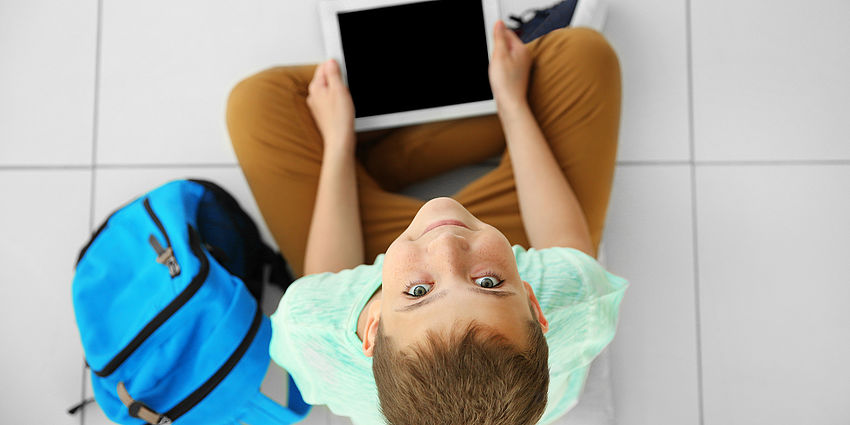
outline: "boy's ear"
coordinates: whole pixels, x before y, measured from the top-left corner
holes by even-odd
[[[534,313],[536,316],[536,318],[541,325],[544,335],[548,330],[549,325],[547,319],[543,316],[542,310],[530,284],[523,280],[525,286],[532,304],[534,308]]]
[[[373,354],[374,344],[376,337],[381,316],[380,314],[381,310],[381,303],[380,299],[373,300],[373,302],[368,313],[363,338],[363,352],[365,356],[372,357]]]

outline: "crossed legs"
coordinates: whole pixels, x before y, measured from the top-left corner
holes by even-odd
[[[478,218],[500,229],[511,243],[529,247],[521,221],[509,155],[498,115],[487,115],[358,133],[357,185],[366,256],[369,264],[406,228],[424,201],[394,193],[404,186],[463,165],[476,163],[501,153],[503,158],[497,168],[468,185],[453,196]],[[528,101],[542,131],[586,215],[594,246],[598,248],[605,219],[613,175],[619,129],[621,87],[619,62],[614,51],[603,36],[591,28],[568,28],[557,29],[527,44],[533,58],[528,91]],[[298,278],[303,274],[304,253],[317,190],[322,158],[323,142],[306,102],[307,88],[317,64],[270,68],[243,80],[232,91],[227,108],[227,122],[235,152],[263,216],[281,251]]]

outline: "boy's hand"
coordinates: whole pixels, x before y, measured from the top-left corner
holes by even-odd
[[[507,106],[518,102],[527,103],[527,90],[531,61],[531,55],[526,46],[513,31],[507,28],[502,20],[498,20],[494,26],[493,35],[494,47],[491,61],[488,70],[491,87],[498,107]]]
[[[308,87],[307,104],[322,135],[326,148],[332,148],[353,149],[355,141],[354,120],[354,106],[349,90],[342,80],[339,67],[335,60],[330,59],[317,66],[314,76]]]

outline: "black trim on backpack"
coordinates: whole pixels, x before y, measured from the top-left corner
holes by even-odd
[[[112,217],[119,211],[136,201],[138,198],[133,200],[111,212],[96,230],[85,245],[80,251],[76,260],[75,267],[79,264],[85,254],[95,240],[105,228]],[[144,205],[145,209],[152,218],[157,226],[162,232],[166,240],[166,244],[170,247],[171,246],[170,241],[166,232],[158,217],[154,214],[150,205],[149,199],[145,196]]]
[[[104,230],[108,223],[111,218],[119,211],[123,209],[136,200],[134,199],[111,212],[103,222],[92,235],[89,240],[84,247],[80,250],[75,266],[76,267],[82,259],[84,255],[90,247],[92,243],[96,240],[97,236]]]
[[[225,363],[205,382],[192,393],[179,403],[163,415],[174,421],[175,421],[199,403],[217,387],[238,363],[252,344],[262,322],[263,316],[259,304],[257,304],[254,317],[250,327],[244,338]]]
[[[151,206],[149,197],[144,197],[143,204],[145,209],[165,238],[167,247],[172,247],[170,239],[163,225],[158,217],[154,212]]]
[[[75,265],[75,267],[77,266],[86,252],[97,237],[105,228],[108,223],[109,218],[113,215],[111,214],[97,229],[86,244],[81,250],[78,255]]]
[[[155,331],[192,297],[206,280],[209,272],[209,261],[201,247],[200,238],[196,231],[191,225],[187,225],[190,245],[193,253],[200,261],[200,268],[198,273],[180,294],[176,297],[151,320],[145,326],[118,354],[111,359],[103,369],[94,372],[97,376],[105,377],[111,374]]]
[[[242,280],[257,281],[263,281],[262,273],[264,264],[270,265],[270,273],[268,277],[269,282],[278,286],[285,291],[291,283],[295,280],[289,270],[288,264],[282,254],[273,250],[270,246],[263,241],[256,224],[244,210],[232,195],[216,183],[207,180],[197,179],[186,179],[198,184],[209,190],[226,209],[236,214],[243,215],[248,218],[244,223],[249,227],[244,231],[249,234],[259,248],[260,252],[247,252],[246,254],[251,260],[247,261],[248,266],[247,275]],[[255,297],[259,302],[259,294],[252,292]],[[249,289],[253,286],[245,282]],[[252,265],[250,261],[258,261]]]

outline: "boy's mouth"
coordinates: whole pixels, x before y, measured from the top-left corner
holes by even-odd
[[[434,228],[439,227],[445,225],[451,225],[460,226],[469,229],[469,227],[463,223],[457,220],[440,220],[431,224],[425,229],[420,237]]]

